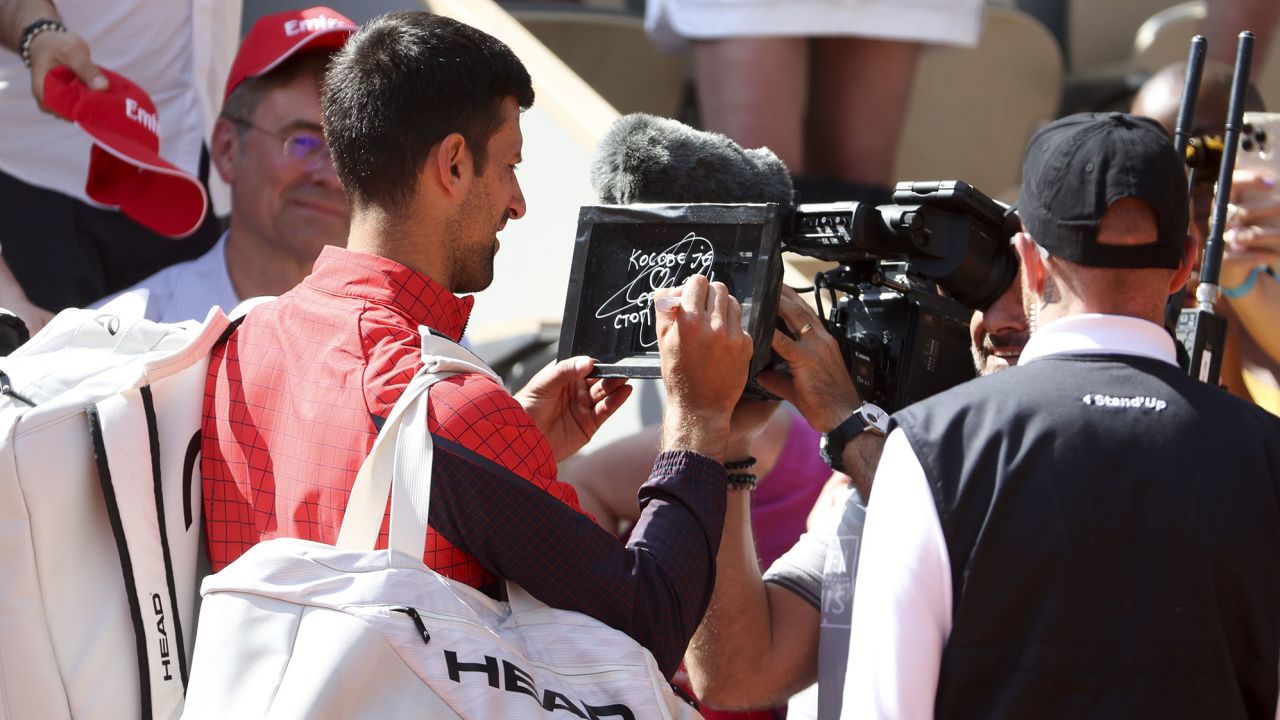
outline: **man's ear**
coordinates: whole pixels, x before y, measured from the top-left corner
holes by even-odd
[[[472,155],[466,141],[460,133],[450,133],[432,151],[425,169],[430,181],[441,188],[447,196],[460,197],[469,185],[473,172]]]
[[[1186,239],[1180,263],[1170,280],[1169,294],[1174,294],[1186,285],[1196,259],[1198,246],[1196,238],[1189,233]]]
[[[1014,244],[1021,261],[1024,277],[1025,287],[1036,297],[1042,296],[1045,284],[1046,268],[1038,247],[1033,239],[1023,230],[1014,236]]]
[[[219,175],[226,183],[230,184],[234,182],[239,163],[241,138],[239,130],[234,123],[224,118],[220,117],[216,120],[211,137],[210,158]]]

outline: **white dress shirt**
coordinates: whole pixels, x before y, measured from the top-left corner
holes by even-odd
[[[868,507],[854,594],[850,652],[844,688],[843,715],[850,718],[892,718],[927,720],[933,718],[941,657],[952,627],[952,582],[949,556],[933,497],[923,469],[905,434],[898,428],[889,435],[874,480],[874,493]],[[1174,341],[1162,327],[1138,318],[1085,313],[1056,320],[1037,330],[1029,339],[1018,364],[1026,364],[1051,355],[1090,353],[1130,355],[1152,358],[1176,365]]]

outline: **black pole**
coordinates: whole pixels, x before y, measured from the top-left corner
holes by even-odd
[[[1239,36],[1228,115],[1225,130],[1224,145],[1209,233],[1207,238],[1197,294],[1197,305],[1202,310],[1212,312],[1219,293],[1218,283],[1224,250],[1223,235],[1232,182],[1232,174],[1235,163],[1248,87],[1254,39],[1252,32],[1244,31]]]
[[[1183,92],[1176,122],[1175,137],[1175,148],[1179,156],[1185,159],[1191,131],[1191,126],[1194,121],[1194,113],[1206,55],[1207,41],[1203,35],[1196,35],[1191,41]]]
[[[1180,158],[1186,161],[1187,157],[1186,153],[1190,138],[1207,49],[1207,39],[1201,35],[1196,35],[1191,42],[1184,81],[1184,85],[1175,126],[1174,142],[1175,150]],[[1171,295],[1166,305],[1165,325],[1171,332],[1175,332],[1181,311],[1184,307],[1187,291],[1185,285]],[[1187,190],[1189,202],[1194,189],[1197,175],[1198,162],[1191,166],[1188,173]],[[1196,151],[1202,154],[1205,150],[1201,147]]]

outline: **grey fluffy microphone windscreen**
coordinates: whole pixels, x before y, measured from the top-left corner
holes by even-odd
[[[722,134],[699,131],[677,121],[641,113],[620,117],[606,133],[598,146],[591,168],[592,184],[601,202],[608,204],[657,203],[775,203],[788,206],[792,199],[792,181],[787,168],[775,154],[766,148],[745,149]]]

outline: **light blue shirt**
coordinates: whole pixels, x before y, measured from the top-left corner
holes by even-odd
[[[90,306],[127,318],[143,318],[157,322],[203,321],[213,306],[220,306],[224,312],[230,313],[240,302],[229,275],[225,253],[227,233],[224,233],[210,250],[198,258],[168,267],[148,277],[132,287],[103,299]]]

